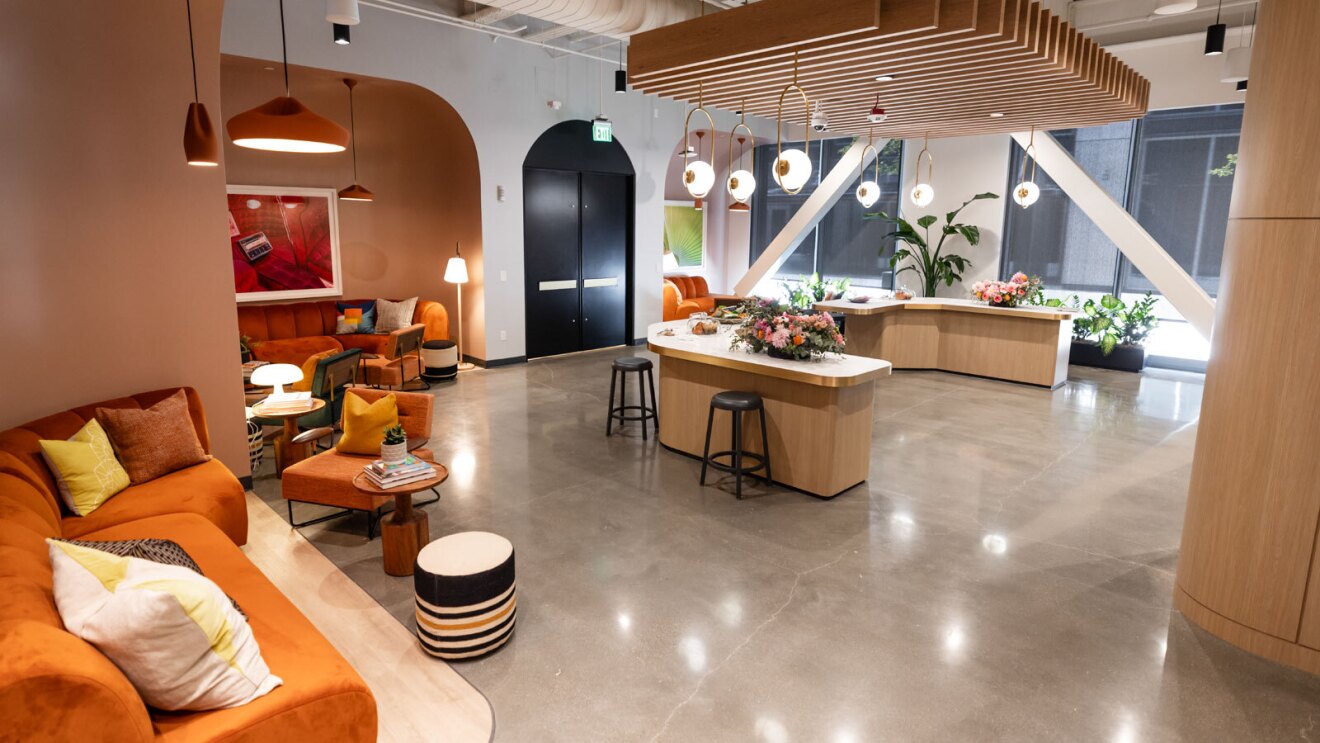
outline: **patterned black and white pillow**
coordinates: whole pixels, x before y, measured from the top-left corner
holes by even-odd
[[[200,567],[182,547],[174,541],[165,539],[148,539],[105,541],[71,540],[57,540],[84,547],[97,550],[121,557],[130,557],[142,559],[161,564],[183,567],[204,576]],[[246,619],[246,615],[236,601],[230,596],[231,605]]]

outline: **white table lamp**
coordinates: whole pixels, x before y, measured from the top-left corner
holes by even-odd
[[[462,285],[470,281],[465,260],[460,253],[460,245],[456,242],[456,256],[449,258],[443,278],[445,282],[455,284],[457,288],[458,320],[457,328],[458,332],[457,350],[458,360],[458,371],[464,371],[474,369],[474,364],[463,361],[462,342],[463,323],[462,318]]]
[[[266,364],[255,369],[251,376],[251,384],[259,386],[274,386],[272,397],[277,399],[285,394],[283,385],[297,382],[303,380],[303,372],[299,367],[291,364]]]

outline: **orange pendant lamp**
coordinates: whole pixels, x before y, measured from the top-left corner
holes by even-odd
[[[369,202],[374,200],[374,194],[359,184],[357,178],[356,155],[356,138],[353,90],[358,82],[351,78],[344,78],[343,81],[349,92],[350,114],[351,149],[353,169],[353,182],[350,186],[340,190],[337,195],[341,200]]]
[[[190,103],[186,119],[183,140],[186,158],[189,165],[206,167],[214,167],[219,165],[219,143],[206,108],[199,100],[190,0],[186,2],[189,30],[190,52],[192,63],[194,90],[194,102]]]
[[[233,117],[227,123],[227,131],[235,145],[262,150],[297,153],[328,153],[341,152],[347,149],[350,140],[349,131],[334,122],[313,112],[289,94],[289,83],[283,0],[279,1],[284,70],[285,94]]]

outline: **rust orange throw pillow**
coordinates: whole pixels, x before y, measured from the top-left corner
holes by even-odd
[[[125,409],[97,408],[96,417],[108,435],[120,461],[135,486],[177,470],[207,461],[209,457],[201,446],[188,411],[187,397],[183,389],[146,409]]]

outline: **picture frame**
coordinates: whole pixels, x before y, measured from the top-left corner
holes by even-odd
[[[704,268],[706,264],[706,255],[705,251],[707,222],[704,217],[704,211],[695,209],[695,202],[687,200],[664,200],[664,249],[673,255],[676,263],[675,268],[681,270],[696,270]]]
[[[343,296],[343,287],[336,190],[328,188],[240,185],[227,185],[231,256],[233,260],[236,301],[242,303]]]

